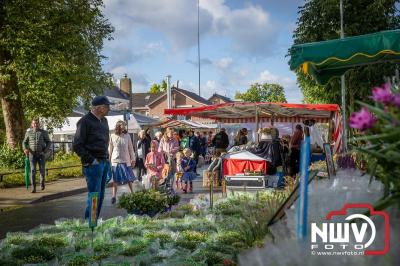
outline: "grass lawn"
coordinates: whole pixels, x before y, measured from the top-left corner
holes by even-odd
[[[6,188],[11,187],[24,186],[25,184],[23,169],[8,169],[4,168],[0,168],[0,173],[11,172],[17,172],[14,174],[3,176],[3,180],[0,184],[0,188]],[[80,161],[79,157],[75,154],[56,154],[54,161],[46,162],[46,168],[63,167],[67,166],[80,165]],[[57,180],[61,178],[66,178],[77,177],[82,176],[81,166],[76,167],[62,169],[48,171],[49,176],[46,176],[46,182],[51,181]]]

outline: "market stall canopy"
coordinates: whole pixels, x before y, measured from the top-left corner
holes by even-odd
[[[205,129],[214,129],[217,127],[214,125],[208,125],[193,121],[185,120],[178,120],[172,119],[168,119],[165,121],[161,122],[158,126],[163,127],[161,128],[174,127],[188,128]]]
[[[204,118],[210,118],[223,123],[251,123],[256,121],[256,107],[259,118],[259,122],[269,122],[272,120],[276,122],[302,122],[307,119],[313,119],[317,122],[329,122],[333,114],[339,111],[339,106],[335,104],[301,104],[279,103],[273,103],[261,102],[257,103],[249,102],[234,102],[200,107],[179,109],[165,109],[164,113],[168,115],[189,115]]]
[[[333,77],[340,76],[352,68],[363,65],[391,61],[400,61],[400,30],[390,30],[364,35],[332,40],[302,44],[292,46],[289,53],[291,57],[289,64],[292,71],[301,68],[303,72],[312,76],[319,84],[324,85]]]

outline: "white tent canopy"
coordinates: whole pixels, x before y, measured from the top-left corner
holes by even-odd
[[[168,120],[164,121],[158,125],[163,128],[170,127],[181,127],[185,128],[202,129],[215,129],[217,125],[213,124],[204,124],[199,122],[188,120],[183,120],[168,119]]]
[[[62,127],[60,128],[55,128],[53,132],[53,135],[74,135],[76,131],[76,125],[79,120],[82,117],[67,117]],[[141,130],[141,128],[137,122],[134,116],[131,114],[127,125],[128,129],[128,133],[137,133],[137,131]],[[110,130],[110,131],[114,131],[115,125],[119,120],[124,121],[124,119],[123,115],[114,115],[112,116],[106,116]]]

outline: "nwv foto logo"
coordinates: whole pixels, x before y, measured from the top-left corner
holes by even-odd
[[[333,216],[346,216],[348,209],[359,209],[366,208],[370,210],[371,215],[381,216],[384,220],[385,224],[385,235],[384,248],[380,250],[367,250],[367,248],[373,244],[376,238],[376,227],[373,221],[368,216],[361,214],[353,214],[348,216],[343,219],[343,222],[337,222],[323,223],[320,227],[315,223],[311,223],[311,250],[335,250],[346,251],[350,250],[363,251],[365,255],[382,255],[387,253],[389,249],[389,217],[387,213],[383,211],[375,211],[370,204],[347,204],[339,211],[332,211],[326,216],[326,220],[331,220]],[[362,221],[362,223],[349,223],[355,219]],[[355,239],[355,244],[350,245],[351,240],[351,236]]]

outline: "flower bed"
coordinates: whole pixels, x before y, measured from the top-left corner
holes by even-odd
[[[269,235],[269,229],[266,225],[275,211],[286,198],[287,192],[265,192],[253,195],[245,193],[229,197],[216,203],[213,211],[198,207],[207,205],[206,198],[197,198],[190,204],[179,206],[170,212],[153,217],[131,215],[125,218],[117,217],[104,221],[100,220],[94,234],[92,247],[91,231],[83,220],[62,220],[56,221],[55,225],[38,227],[29,233],[9,233],[0,245],[0,265],[22,265],[28,263],[46,263],[56,265],[119,265],[151,265],[155,264],[170,265],[236,265],[239,252],[255,245],[261,246],[264,238]],[[21,255],[28,250],[29,256]],[[178,218],[172,218],[175,214]]]

